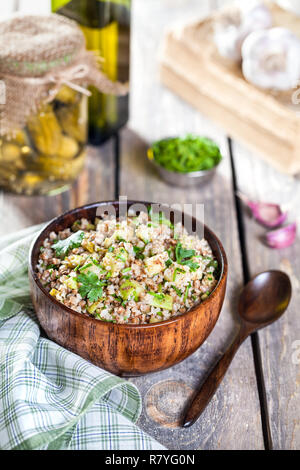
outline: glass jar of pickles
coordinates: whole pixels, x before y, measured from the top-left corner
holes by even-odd
[[[95,58],[85,48],[84,36],[75,22],[59,15],[52,14],[46,17],[32,16],[15,17],[0,24],[0,80],[4,87],[4,99],[0,100],[0,186],[4,189],[23,194],[54,194],[68,188],[82,170],[84,164],[87,133],[87,85],[96,86],[100,91],[121,94],[127,93],[121,84],[111,82],[98,68]]]
[[[33,194],[52,194],[67,188],[76,178],[84,166],[87,123],[87,97],[83,94],[72,89],[67,86],[62,86],[51,103],[43,104],[38,112],[30,116],[27,120],[25,127],[0,138],[0,185],[8,190],[18,193]]]

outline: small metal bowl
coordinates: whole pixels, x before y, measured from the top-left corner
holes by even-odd
[[[179,187],[190,187],[198,185],[203,185],[209,182],[213,177],[220,162],[215,165],[212,169],[192,172],[186,173],[181,173],[168,170],[157,163],[154,158],[153,153],[151,147],[147,151],[148,160],[151,164],[156,169],[163,180],[168,184],[173,186],[175,185]]]

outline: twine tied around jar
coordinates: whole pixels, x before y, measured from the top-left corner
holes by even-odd
[[[38,111],[42,104],[52,101],[62,85],[66,85],[84,94],[91,95],[85,87],[91,85],[106,94],[123,95],[128,94],[128,84],[123,84],[119,82],[112,82],[98,67],[96,56],[85,48],[85,40],[82,32],[74,21],[59,15],[52,14],[47,16],[21,15],[0,23],[0,82],[4,83],[5,101],[0,103],[0,135],[14,134],[15,129],[23,128],[28,117]]]

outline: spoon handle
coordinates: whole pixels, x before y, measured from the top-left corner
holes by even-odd
[[[188,427],[194,424],[208,404],[212,398],[219,386],[227,371],[229,366],[239,347],[248,335],[241,328],[232,343],[211,371],[193,400],[191,405],[186,414],[182,423],[182,427]]]

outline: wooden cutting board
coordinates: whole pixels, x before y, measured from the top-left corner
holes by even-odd
[[[166,37],[160,68],[161,81],[175,93],[225,128],[229,135],[247,145],[280,171],[292,175],[300,173],[300,83],[298,89],[278,93],[264,91],[247,82],[243,77],[240,65],[228,61],[219,56],[212,38],[213,30],[214,14],[204,20],[188,25],[179,32],[170,32]],[[288,12],[273,4],[268,4],[272,12],[274,26],[285,26],[300,36],[300,18]]]

